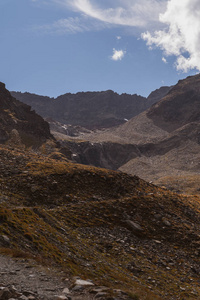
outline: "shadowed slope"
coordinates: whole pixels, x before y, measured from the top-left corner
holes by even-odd
[[[35,147],[40,145],[48,139],[53,139],[52,135],[50,134],[49,125],[38,115],[33,111],[31,111],[31,107],[25,104],[24,104],[12,97],[8,90],[6,90],[4,83],[0,83],[0,142],[3,143],[7,141],[11,138],[15,139],[17,143],[17,139],[27,146],[33,146]]]

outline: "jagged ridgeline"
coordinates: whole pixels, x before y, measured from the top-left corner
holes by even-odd
[[[32,106],[34,110],[44,118],[51,118],[56,121],[60,122],[64,124],[78,125],[87,129],[96,129],[107,128],[125,123],[125,122],[148,108],[164,96],[170,89],[170,87],[163,87],[151,93],[148,98],[142,97],[135,94],[131,95],[125,93],[120,95],[110,90],[99,92],[82,92],[75,94],[67,93],[56,98],[56,99],[29,93],[11,92],[11,94],[19,100],[27,104]]]

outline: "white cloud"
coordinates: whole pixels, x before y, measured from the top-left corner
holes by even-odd
[[[167,61],[165,57],[162,57],[162,61],[166,64],[167,64]]]
[[[66,19],[61,19],[57,21],[52,24],[48,24],[40,26],[35,27],[36,30],[39,30],[45,33],[54,33],[58,34],[73,33],[81,32],[86,31],[88,30],[87,26],[86,26],[80,22],[80,20],[78,17],[74,18],[71,17]]]
[[[113,52],[113,54],[111,58],[111,59],[115,61],[122,60],[122,58],[125,56],[126,52],[127,51],[121,50],[116,50],[114,47]]]
[[[121,36],[116,36],[117,40],[121,40]]]
[[[167,26],[165,30],[156,31],[152,34],[148,32],[142,34],[142,38],[146,41],[148,46],[152,47],[154,45],[160,48],[164,51],[165,56],[175,55],[177,57],[175,66],[179,70],[186,72],[192,69],[196,69],[200,71],[200,0],[169,0],[168,3],[166,12],[160,15],[160,22]]]
[[[55,0],[53,1],[64,5],[69,6],[75,10],[83,13],[88,16],[98,20],[104,22],[114,25],[132,26],[137,27],[146,28],[152,23],[159,21],[159,13],[164,11],[166,7],[166,0],[111,0],[104,1],[90,0]]]

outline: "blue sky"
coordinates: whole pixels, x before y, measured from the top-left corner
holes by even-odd
[[[55,97],[68,92],[75,93],[81,91],[98,91],[111,89],[119,93],[135,93],[146,96],[153,90],[161,86],[175,84],[178,80],[197,73],[200,69],[200,5],[199,0],[105,0],[99,1],[95,0],[0,0],[0,34],[1,38],[0,57],[1,61],[0,76],[0,81],[4,82],[9,90],[28,92]]]

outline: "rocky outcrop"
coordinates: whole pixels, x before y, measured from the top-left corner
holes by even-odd
[[[79,136],[82,134],[90,133],[91,131],[83,127],[76,125],[67,124],[63,124],[50,118],[46,118],[45,120],[49,123],[50,129],[52,133],[54,132],[63,134],[69,136],[74,137]]]
[[[140,152],[137,146],[129,144],[111,143],[94,143],[86,142],[60,141],[61,145],[65,146],[73,152],[72,159],[78,163],[89,165],[92,165],[98,167],[116,170],[122,165],[123,165],[133,158],[140,156]]]
[[[168,93],[169,87],[165,87],[152,94],[147,98],[142,97],[135,94],[134,95],[124,94],[119,95],[111,90],[100,92],[80,92],[76,94],[67,93],[58,97],[55,99],[28,93],[11,92],[14,97],[23,102],[29,105],[39,114],[45,118],[51,118],[64,124],[76,125],[90,129],[97,129],[113,127],[124,123],[148,108],[154,103]]]
[[[32,146],[37,147],[48,139],[53,138],[50,132],[48,123],[44,121],[42,117],[38,115],[33,111],[32,112],[31,107],[19,101],[12,97],[8,90],[5,88],[5,84],[0,83],[0,143],[4,143],[10,139],[14,139],[15,142],[21,142],[27,146]]]

